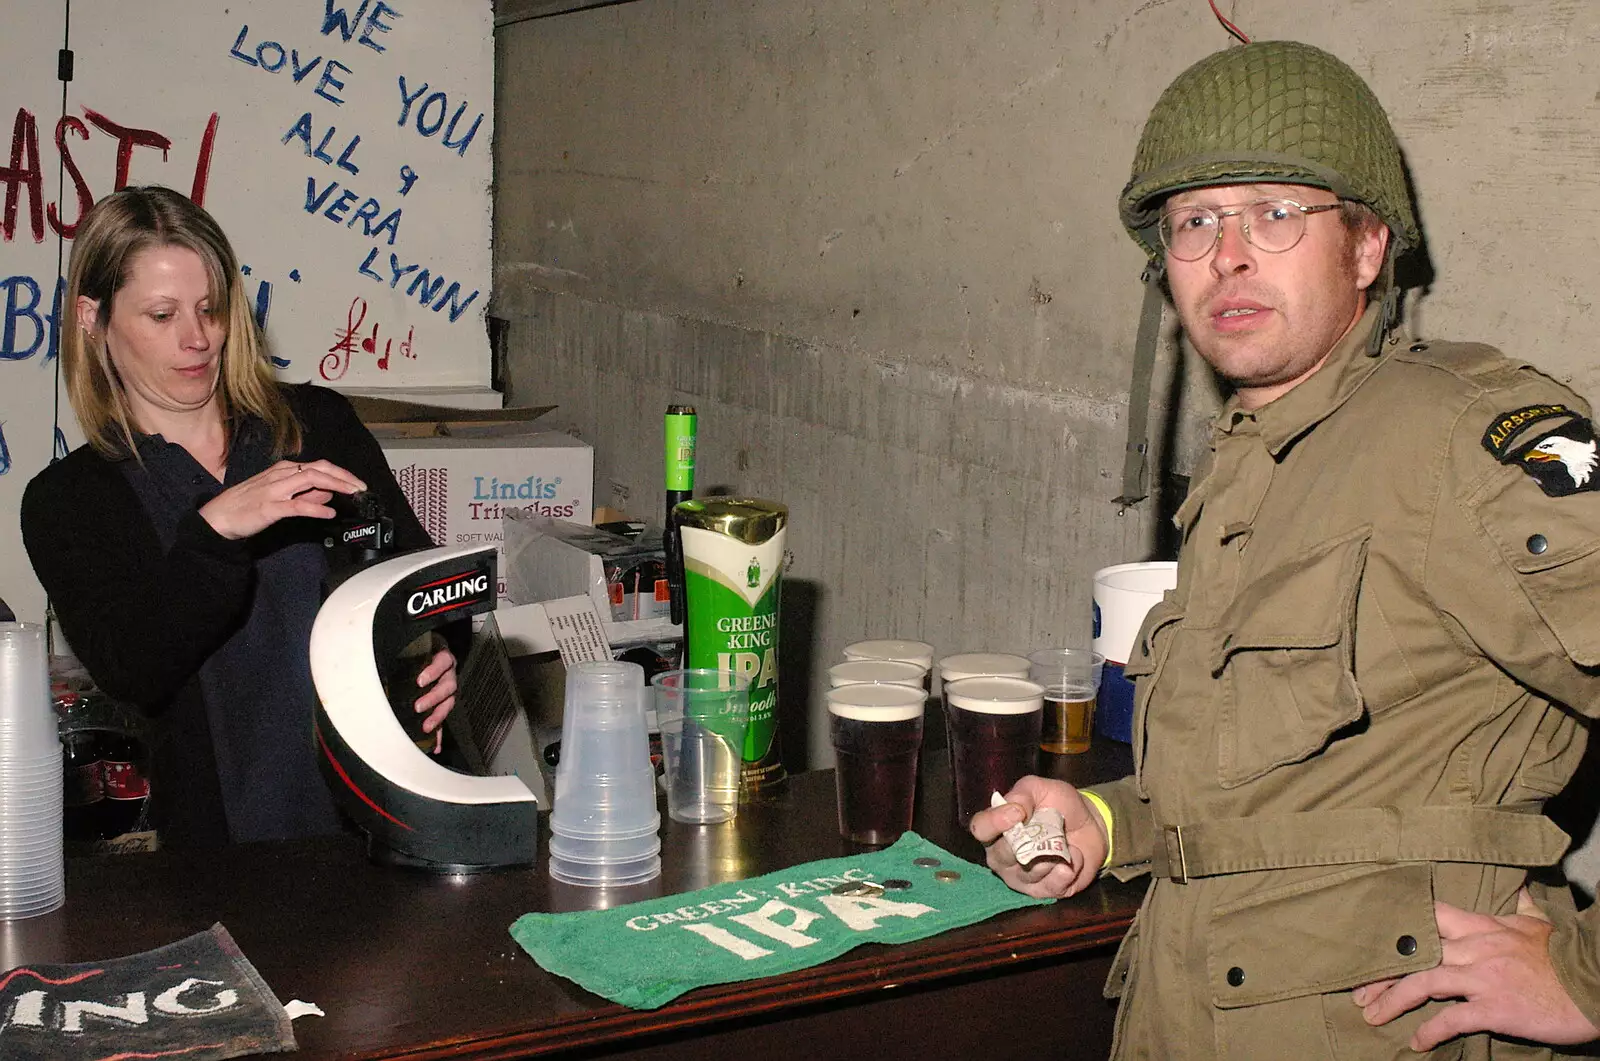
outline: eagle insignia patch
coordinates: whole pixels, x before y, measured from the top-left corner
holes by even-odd
[[[1516,463],[1535,480],[1546,495],[1556,497],[1578,493],[1600,491],[1600,444],[1597,440],[1592,422],[1586,418],[1574,416],[1570,420],[1551,430],[1529,432],[1497,458],[1504,464]]]

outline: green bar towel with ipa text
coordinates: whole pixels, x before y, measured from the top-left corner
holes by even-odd
[[[1015,893],[986,868],[959,859],[916,834],[907,832],[893,845],[880,851],[814,862],[759,877],[604,910],[554,914],[527,913],[510,926],[511,935],[542,967],[618,1004],[651,1010],[698,986],[760,978],[819,964],[864,943],[904,943],[981,921],[1003,911],[1050,902]],[[853,881],[891,886],[849,895]]]

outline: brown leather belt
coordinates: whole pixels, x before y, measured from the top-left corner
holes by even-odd
[[[1192,878],[1265,870],[1365,863],[1458,862],[1527,867],[1553,865],[1566,851],[1570,838],[1542,813],[1542,804],[1528,803],[1489,807],[1384,807],[1318,811],[1214,820],[1178,826],[1158,826],[1151,875],[1185,883]]]

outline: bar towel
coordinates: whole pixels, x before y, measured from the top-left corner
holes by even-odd
[[[296,1045],[288,1014],[221,924],[174,943],[127,957],[92,963],[21,966],[0,974],[0,1057],[8,1061],[111,1061],[123,1059],[180,1058],[184,1061],[214,1061],[243,1055],[296,1050]]]
[[[700,986],[760,978],[820,964],[864,943],[904,943],[977,922],[1006,910],[1049,903],[1012,891],[986,868],[958,858],[910,831],[882,851],[813,862],[763,876],[604,910],[554,914],[526,913],[509,928],[512,936],[542,967],[612,1001],[636,1009],[652,1009]]]

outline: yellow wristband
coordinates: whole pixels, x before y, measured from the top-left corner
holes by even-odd
[[[1089,802],[1099,813],[1103,821],[1107,842],[1107,852],[1101,867],[1102,871],[1111,865],[1114,852],[1114,830],[1112,813],[1107,803],[1096,793],[1086,790],[1079,790],[1079,795]]]

